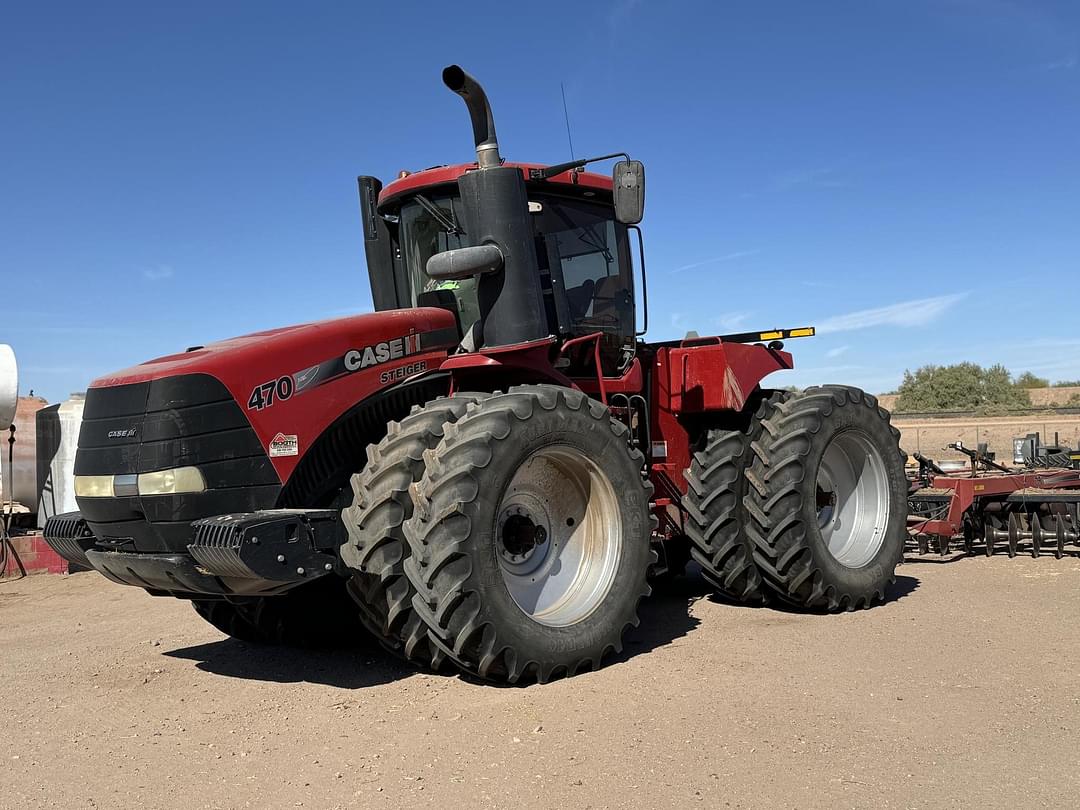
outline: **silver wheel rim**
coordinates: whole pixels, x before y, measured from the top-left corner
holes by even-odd
[[[497,515],[496,542],[498,560],[505,585],[519,608],[534,621],[552,627],[566,627],[588,618],[604,600],[610,590],[621,557],[623,529],[615,491],[605,473],[580,451],[562,444],[544,448],[531,454],[517,471],[503,495]]]
[[[817,475],[817,510],[818,526],[830,554],[841,564],[849,568],[859,568],[871,563],[885,540],[890,510],[888,481],[882,456],[869,437],[858,431],[846,431],[833,437],[826,447]]]

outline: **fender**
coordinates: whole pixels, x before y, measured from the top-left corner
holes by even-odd
[[[717,343],[659,350],[657,359],[666,370],[670,410],[676,414],[698,413],[713,411],[742,411],[751,394],[764,378],[773,372],[793,368],[793,357],[788,352],[759,345],[717,342]],[[660,357],[666,352],[667,358]]]

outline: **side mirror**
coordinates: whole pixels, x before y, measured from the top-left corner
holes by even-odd
[[[448,250],[434,255],[429,258],[426,265],[426,271],[429,277],[438,280],[462,280],[476,275],[497,271],[503,267],[504,260],[502,252],[496,245],[482,245]]]
[[[645,175],[643,163],[639,161],[626,160],[615,163],[613,170],[613,193],[616,221],[629,225],[636,225],[642,220],[644,212],[645,194]]]

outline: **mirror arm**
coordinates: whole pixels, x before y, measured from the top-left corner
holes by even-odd
[[[529,170],[529,180],[546,180],[570,170],[582,168],[588,164],[620,157],[629,162],[630,156],[624,152],[620,152],[597,157],[580,159],[538,169],[534,168]]]

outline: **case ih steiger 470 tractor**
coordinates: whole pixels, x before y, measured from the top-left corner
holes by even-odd
[[[757,604],[772,598],[816,610],[856,609],[883,599],[904,546],[907,487],[897,433],[874,398],[852,387],[824,386],[797,393],[762,388],[762,379],[793,364],[781,341],[814,333],[810,328],[649,343],[640,340],[646,320],[644,268],[631,261],[642,245],[644,167],[621,154],[610,178],[582,171],[588,160],[550,167],[503,162],[486,94],[471,76],[452,65],[442,80],[467,103],[475,139],[477,162],[405,174],[385,187],[373,177],[359,178],[367,261],[376,313],[268,331],[193,348],[96,380],[87,393],[75,470],[79,511],[49,520],[45,537],[62,555],[115,581],[190,600],[201,616],[233,637],[266,642],[330,640],[358,617],[387,647],[426,667],[451,667],[492,681],[545,681],[596,666],[621,644],[653,577],[681,572],[691,554],[720,594]]]

